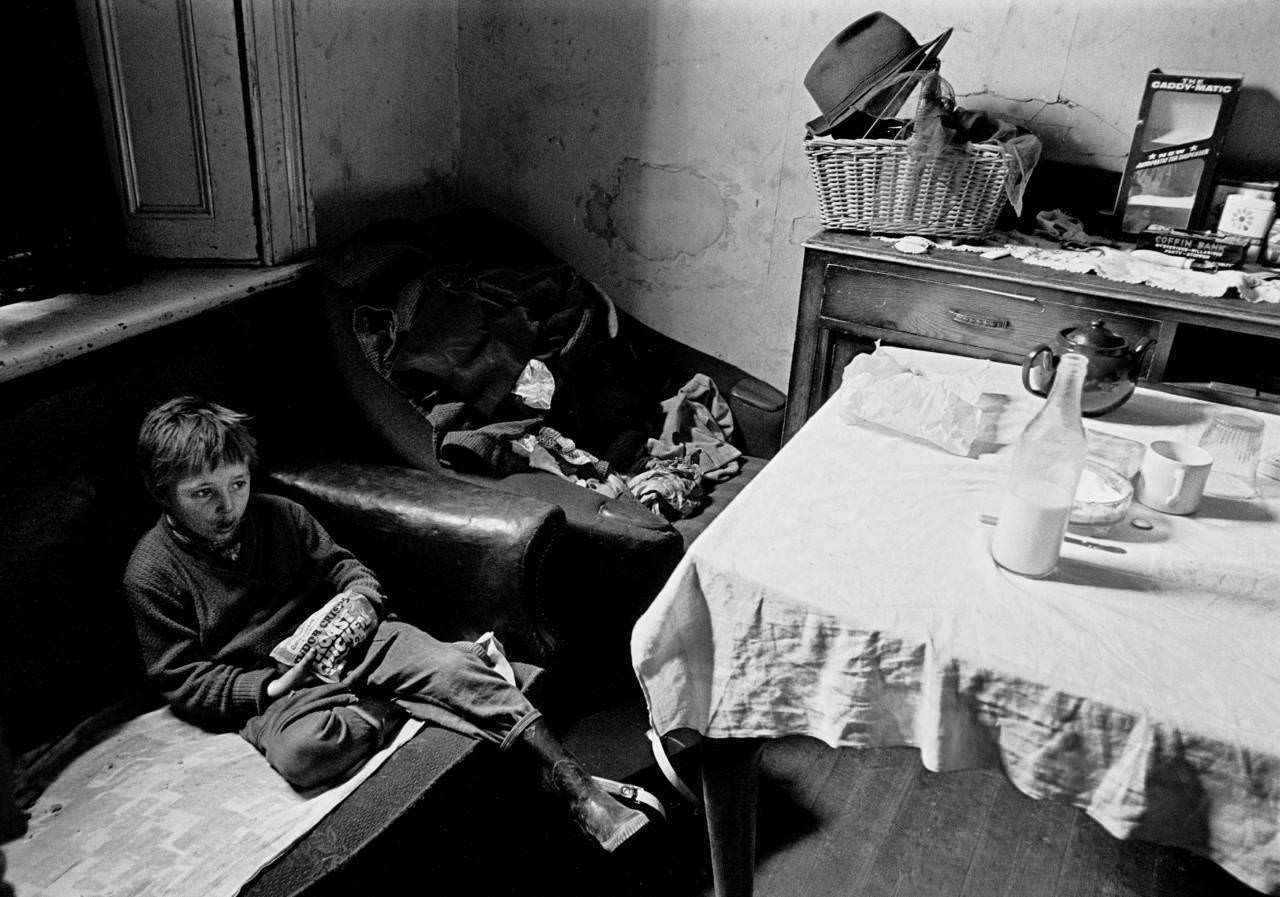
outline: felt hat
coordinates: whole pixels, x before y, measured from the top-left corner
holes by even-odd
[[[918,44],[908,30],[887,14],[877,11],[862,17],[838,33],[813,62],[804,79],[805,86],[823,114],[808,123],[809,130],[817,136],[828,133],[855,111],[861,110],[887,86],[903,84],[903,76],[934,67],[939,53],[951,34],[950,28],[923,45]],[[896,105],[866,110],[873,115],[893,115],[911,90],[907,88],[896,90]]]

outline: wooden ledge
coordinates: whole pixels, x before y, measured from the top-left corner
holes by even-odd
[[[137,335],[239,301],[251,295],[296,281],[309,263],[303,262],[283,266],[244,268],[161,268],[148,272],[140,280],[116,292],[100,294],[75,293],[0,306],[0,383],[120,342]]]

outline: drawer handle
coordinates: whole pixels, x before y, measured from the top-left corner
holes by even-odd
[[[1005,319],[987,317],[964,312],[954,309],[947,309],[954,321],[961,324],[995,330],[1006,329],[1012,325]]]

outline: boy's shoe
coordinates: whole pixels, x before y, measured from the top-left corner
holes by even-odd
[[[649,823],[649,817],[640,810],[622,803],[611,795],[572,758],[565,758],[556,762],[544,775],[545,786],[565,801],[578,827],[597,842],[607,852],[612,853]]]

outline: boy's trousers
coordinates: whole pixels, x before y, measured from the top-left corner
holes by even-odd
[[[250,719],[240,732],[287,781],[299,788],[309,788],[344,778],[389,740],[405,715],[507,747],[541,712],[482,657],[484,652],[471,642],[441,642],[415,626],[396,620],[382,621],[358,654],[358,661],[339,682],[307,685],[272,701],[264,712]]]

